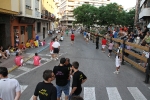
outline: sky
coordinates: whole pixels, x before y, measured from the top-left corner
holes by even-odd
[[[135,7],[136,3],[136,0],[109,0],[112,2],[116,2],[118,4],[123,6],[125,10],[126,9],[131,7]]]

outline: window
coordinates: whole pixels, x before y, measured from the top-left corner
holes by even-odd
[[[41,22],[37,22],[37,32],[41,32]]]

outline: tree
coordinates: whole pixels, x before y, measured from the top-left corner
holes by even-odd
[[[87,27],[89,27],[93,25],[94,23],[95,25],[96,19],[97,21],[96,15],[98,11],[99,10],[95,7],[89,4],[83,4],[83,5],[78,7],[73,10],[73,13],[76,20],[75,23],[77,24],[78,23],[82,24]]]

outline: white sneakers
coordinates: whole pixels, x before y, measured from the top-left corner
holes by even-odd
[[[119,74],[119,71],[115,71],[114,74]]]

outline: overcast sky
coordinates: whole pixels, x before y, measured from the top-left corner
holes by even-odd
[[[125,10],[126,9],[131,7],[135,7],[136,3],[136,0],[109,0],[112,2],[116,2],[118,4],[123,6]]]

